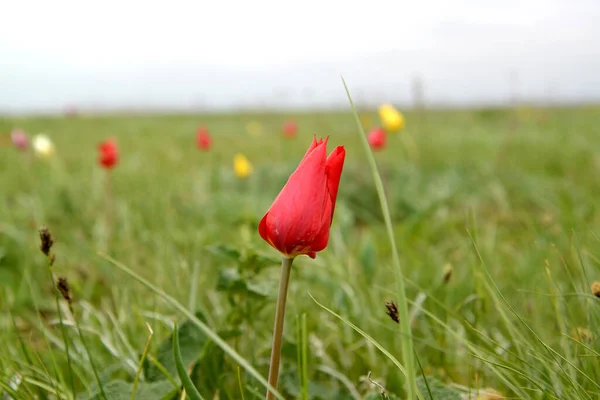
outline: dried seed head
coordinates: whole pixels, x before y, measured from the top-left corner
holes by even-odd
[[[450,280],[452,276],[453,270],[453,269],[451,264],[446,264],[443,269],[443,281],[446,285]]]
[[[591,284],[591,290],[593,295],[599,298],[600,298],[600,281],[596,281]]]
[[[39,231],[40,239],[40,248],[43,253],[47,256],[51,255],[50,254],[50,251],[53,244],[54,243],[51,235],[47,227],[43,226],[42,226]]]
[[[387,301],[386,304],[387,311],[387,315],[394,321],[399,324],[399,312],[396,304],[392,301]]]
[[[72,303],[72,296],[69,284],[66,278],[64,277],[59,277],[58,280],[57,284],[57,288],[60,293],[65,300],[70,304]]]

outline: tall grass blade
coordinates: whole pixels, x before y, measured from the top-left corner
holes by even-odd
[[[377,193],[380,201],[380,205],[391,247],[393,264],[396,274],[397,296],[400,321],[402,352],[403,360],[407,382],[406,384],[407,400],[414,400],[417,393],[415,364],[414,361],[412,334],[409,317],[408,304],[406,296],[403,273],[401,268],[398,250],[396,244],[391,218],[382,180],[374,157],[371,150],[361,123],[360,118],[352,100],[348,87],[343,77],[342,79],[358,129],[361,139],[373,177]]]

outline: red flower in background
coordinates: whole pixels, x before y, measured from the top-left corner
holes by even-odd
[[[103,142],[99,146],[99,163],[103,168],[110,169],[116,165],[118,161],[118,149],[115,140],[111,138]]]
[[[207,128],[203,127],[200,127],[197,131],[196,142],[199,149],[204,150],[209,150],[212,144],[212,139],[209,132]]]
[[[371,148],[374,150],[380,150],[386,147],[387,138],[385,130],[379,127],[378,127],[368,132],[367,139]]]
[[[316,136],[299,165],[260,222],[259,227],[259,232],[262,238],[286,257],[291,258],[304,254],[312,258],[316,258],[316,253],[324,249],[328,245],[329,233],[335,207],[339,184],[345,157],[345,149],[341,146],[336,147],[327,158],[327,139],[317,141]]]
[[[283,130],[284,136],[288,138],[292,138],[296,136],[298,128],[296,123],[294,123],[296,122],[291,120],[284,123]]]

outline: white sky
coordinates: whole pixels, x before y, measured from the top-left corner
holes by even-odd
[[[457,68],[452,63],[455,55],[475,57],[474,63],[480,65],[493,49],[510,52],[535,53],[534,59],[516,58],[502,68],[519,70],[525,64],[535,64],[537,58],[583,57],[581,63],[597,62],[600,58],[600,0],[453,1],[307,0],[292,2],[272,0],[195,1],[173,0],[166,1],[116,0],[89,1],[81,0],[6,0],[0,8],[0,87],[10,87],[0,93],[0,107],[10,107],[11,100],[20,107],[51,106],[52,92],[40,103],[33,94],[40,89],[45,77],[59,81],[55,102],[69,102],[65,87],[70,76],[79,77],[78,85],[89,85],[85,97],[73,96],[72,101],[95,101],[93,81],[127,79],[143,84],[141,76],[130,77],[134,71],[204,67],[223,67],[230,71],[231,84],[236,86],[237,72],[266,71],[273,68],[333,62],[336,75],[345,74],[355,61],[386,52],[414,52],[429,57],[445,55],[435,59],[443,72],[444,58],[450,63],[448,68]],[[369,65],[362,71],[372,71],[357,79],[360,85],[369,85],[370,77],[386,65]],[[302,66],[289,75],[290,85],[302,74]],[[112,99],[117,104],[122,96],[116,88]],[[210,85],[204,83],[201,92],[210,96]],[[414,68],[428,63],[414,58]],[[560,80],[563,72],[559,72],[548,79]],[[104,87],[103,101],[111,97]],[[181,96],[192,96],[183,89]],[[160,79],[170,80],[164,73]],[[430,78],[435,81],[437,72]]]

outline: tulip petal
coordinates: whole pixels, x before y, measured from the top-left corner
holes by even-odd
[[[331,219],[333,218],[339,185],[341,175],[345,159],[345,149],[341,146],[337,146],[332,152],[326,160],[326,167],[325,171],[327,176],[327,185],[329,196],[332,202],[331,215]]]
[[[307,151],[301,160],[300,163],[301,165],[306,158],[315,148],[323,143],[324,140],[325,144],[326,146],[328,139],[328,136],[325,140],[322,139],[318,140],[316,139],[316,135],[313,135],[313,140]]]

